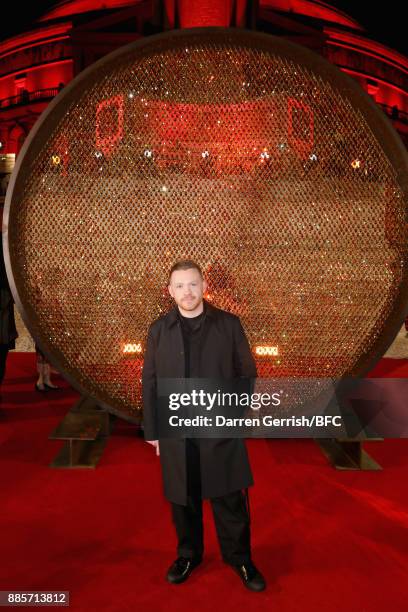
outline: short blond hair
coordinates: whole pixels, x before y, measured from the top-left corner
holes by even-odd
[[[195,261],[191,260],[179,260],[171,267],[168,278],[168,283],[170,284],[171,277],[174,271],[182,270],[195,269],[199,272],[199,273],[202,279],[203,278],[203,274],[201,269],[200,267]]]

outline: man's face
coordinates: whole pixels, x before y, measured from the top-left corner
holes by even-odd
[[[170,295],[171,295],[180,309],[191,312],[200,307],[203,299],[203,294],[206,289],[206,283],[201,277],[200,273],[194,268],[184,270],[177,270],[173,272],[170,279],[170,283],[168,287]]]

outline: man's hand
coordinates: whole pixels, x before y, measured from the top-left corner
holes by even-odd
[[[150,444],[155,447],[156,451],[156,456],[158,456],[160,455],[159,442],[158,440],[148,440],[147,443]]]

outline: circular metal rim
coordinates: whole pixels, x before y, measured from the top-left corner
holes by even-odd
[[[209,35],[218,36],[221,42],[241,42],[242,46],[252,48],[264,48],[266,52],[274,52],[305,65],[306,58],[308,67],[317,67],[320,75],[338,88],[338,80],[343,83],[350,101],[364,100],[366,110],[365,118],[376,137],[385,148],[386,154],[391,153],[398,156],[401,165],[394,167],[400,187],[408,198],[408,153],[401,139],[386,116],[358,83],[327,60],[309,49],[276,36],[250,30],[216,27],[209,28],[195,28],[166,32],[142,38],[121,47],[101,58],[81,72],[50,102],[31,130],[22,147],[10,180],[6,196],[3,217],[3,253],[7,275],[14,300],[25,325],[36,342],[45,355],[58,369],[67,381],[83,395],[91,398],[100,406],[117,415],[131,422],[139,421],[112,407],[89,391],[70,374],[63,365],[64,356],[49,350],[35,331],[17,290],[9,253],[9,226],[10,212],[16,184],[23,164],[34,140],[41,135],[45,124],[59,107],[62,116],[63,101],[71,96],[79,86],[103,65],[112,62],[117,58],[139,48],[152,46],[159,50],[160,43],[173,41],[177,47],[185,39]],[[408,314],[408,270],[404,272],[405,291],[401,291],[393,305],[393,309],[381,334],[370,350],[360,356],[351,373],[351,377],[362,377],[371,370],[391,344]],[[286,55],[290,48],[290,56]]]

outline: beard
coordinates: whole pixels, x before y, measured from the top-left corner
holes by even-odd
[[[182,298],[178,303],[178,306],[185,310],[189,311],[192,310],[196,309],[200,304],[202,300],[203,299],[198,296],[194,296],[193,298],[189,299]]]

